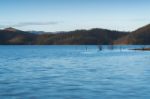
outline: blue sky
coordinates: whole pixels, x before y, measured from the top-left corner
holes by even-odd
[[[0,28],[3,28],[11,26],[18,29],[27,30],[51,31],[68,31],[78,29],[79,29],[102,28],[125,31],[132,31],[144,25],[149,24],[150,20],[150,0],[0,0]]]

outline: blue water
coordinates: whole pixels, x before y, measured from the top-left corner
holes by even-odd
[[[128,49],[140,47],[141,46],[122,46],[120,51],[120,46],[116,46],[114,50],[109,50],[106,45],[104,51],[98,51],[97,46],[0,46],[0,99],[149,99],[150,97],[150,51],[133,51]],[[85,47],[87,47],[87,52],[85,48]]]

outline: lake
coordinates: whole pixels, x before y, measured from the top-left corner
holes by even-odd
[[[129,49],[141,47],[142,46],[115,46],[113,50],[108,48],[108,46],[104,46],[104,49],[101,51],[98,50],[97,46],[86,46],[81,46],[0,46],[0,99],[149,99],[150,97],[150,51],[134,51]]]

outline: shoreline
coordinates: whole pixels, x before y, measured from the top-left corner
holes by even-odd
[[[140,48],[136,49],[131,49],[134,50],[145,51],[150,51],[150,48]]]

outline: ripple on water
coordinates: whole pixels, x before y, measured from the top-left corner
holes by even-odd
[[[1,56],[0,57],[0,99],[61,99],[120,99],[150,99],[150,88],[149,84],[150,82],[149,78],[150,74],[149,60],[150,52],[142,52],[123,50],[121,51],[117,50],[111,51],[112,50],[97,51],[94,46],[89,47],[88,51],[85,52],[85,48],[82,46],[77,46],[73,47],[69,46],[42,46],[44,47],[38,46],[21,46],[23,47],[16,46],[12,48],[8,46],[7,48],[1,48],[0,51]]]

